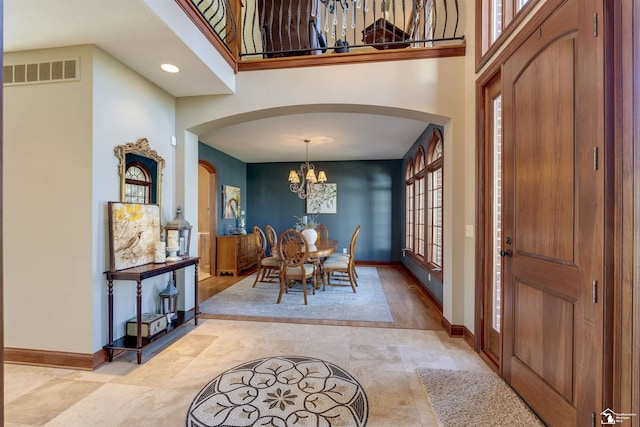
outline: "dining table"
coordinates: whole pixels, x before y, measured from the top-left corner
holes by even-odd
[[[316,279],[316,289],[320,288],[320,282],[324,283],[323,263],[326,257],[336,252],[339,242],[336,240],[317,240],[314,244],[310,244],[308,248],[308,259],[315,261],[318,268],[318,271]]]
[[[309,245],[308,252],[308,258],[324,258],[336,252],[339,242],[336,240],[317,240],[314,245]]]

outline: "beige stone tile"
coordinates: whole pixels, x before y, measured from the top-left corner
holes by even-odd
[[[86,381],[107,382],[111,381],[115,378],[119,378],[124,377],[137,368],[139,366],[133,361],[123,361],[119,359],[113,360],[115,361],[104,363],[93,371],[74,371],[64,378],[70,379]]]
[[[404,368],[408,372],[415,372],[416,368],[425,367],[445,369],[457,369],[457,367],[449,352],[443,349],[439,350],[418,350],[403,346],[399,346],[398,348]]]
[[[301,351],[300,355],[311,357],[330,362],[346,370],[350,361],[350,345],[346,342],[339,342],[331,343],[327,341],[320,341],[315,339],[310,336],[304,344]]]
[[[45,367],[11,364],[5,364],[4,371],[4,403],[6,404],[20,397],[29,393],[40,386],[54,379],[68,376],[77,371]]]
[[[263,340],[258,340],[246,360],[247,361],[259,359],[266,357],[279,356],[293,356],[301,354],[304,343],[303,341],[291,341],[279,339],[270,339],[266,338]]]
[[[353,344],[383,344],[392,345],[396,344],[396,340],[397,330],[389,328],[359,328],[355,327],[350,329],[351,331],[351,335],[350,342]]]
[[[193,334],[189,334],[184,337],[183,338],[167,347],[162,353],[163,356],[171,355],[191,357],[196,357],[198,355],[212,344],[212,340],[210,336],[205,336]]]
[[[437,420],[434,413],[431,411],[420,411],[419,409],[418,413],[420,418],[421,424],[421,426],[426,427],[439,427],[440,425]]]
[[[119,424],[118,427],[149,427],[172,426],[184,426],[189,407],[201,388],[192,391],[181,389],[158,389],[140,401],[137,409]]]
[[[367,427],[417,427],[422,426],[421,415],[413,408],[406,408],[398,409],[392,408],[375,407],[370,408]]]
[[[144,386],[107,383],[93,393],[61,413],[47,424],[47,427],[61,427],[80,426],[107,427],[119,425],[129,416],[140,410],[146,400],[150,399],[154,392],[153,388]],[[154,416],[157,422],[162,419]]]
[[[421,419],[424,425],[437,425],[432,406],[425,388],[416,371],[414,374],[408,377],[409,383],[411,388],[418,413],[421,414]]]
[[[416,410],[413,391],[410,384],[409,374],[404,372],[392,371],[382,371],[369,367],[352,370],[354,369],[349,370],[350,374],[360,383],[367,395],[370,408],[380,408],[405,409]]]
[[[55,378],[30,391],[31,392],[11,401],[4,408],[6,422],[21,423],[31,425],[42,425],[49,421],[93,392],[104,384],[97,382],[79,381]]]
[[[349,366],[345,369],[360,369],[374,366],[376,370],[396,370],[403,371],[404,368],[400,354],[396,346],[390,345],[378,345],[356,344],[352,344],[350,348],[350,357]]]
[[[126,376],[114,378],[111,382],[113,383],[146,386],[157,387],[161,387],[171,382],[176,375],[194,359],[189,357],[160,354],[156,357],[148,361],[141,365]]]
[[[312,340],[318,342],[328,343],[332,345],[336,343],[351,343],[352,328],[350,327],[326,325],[309,325],[307,340]]]

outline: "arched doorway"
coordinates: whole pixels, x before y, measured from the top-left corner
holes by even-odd
[[[216,169],[209,163],[205,161],[199,161],[198,174],[198,254],[200,261],[199,279],[203,280],[215,274],[216,268],[215,262],[216,258],[216,250],[215,239],[217,227],[217,176]]]

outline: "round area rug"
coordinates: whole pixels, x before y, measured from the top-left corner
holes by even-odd
[[[297,356],[282,356],[254,360],[233,368],[217,376],[200,391],[189,408],[186,423],[188,427],[237,426],[310,427],[348,426],[361,427],[366,425],[368,416],[368,403],[366,395],[360,384],[348,373],[341,368],[328,362],[313,358]]]

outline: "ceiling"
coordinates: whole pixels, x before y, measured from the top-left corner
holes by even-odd
[[[204,39],[172,0],[140,0],[4,0],[4,51],[8,52],[85,44],[94,44],[175,97],[231,93],[219,71],[224,68],[215,59],[220,57],[211,45],[197,42]],[[425,129],[428,123],[408,118],[376,114],[322,112],[290,115],[259,119],[214,129],[199,129],[199,140],[246,163],[304,161],[305,151],[304,139],[310,139],[309,156],[311,160],[372,160],[401,158]],[[179,65],[181,72],[177,74],[166,73],[158,66],[167,62]],[[158,14],[169,18],[163,20]]]

